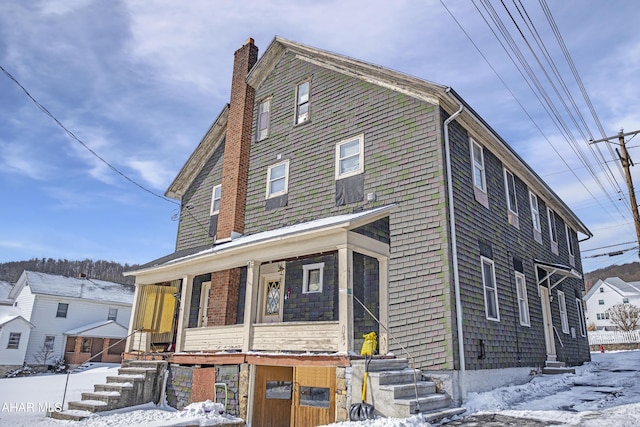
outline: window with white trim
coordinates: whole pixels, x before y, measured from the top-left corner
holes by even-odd
[[[299,124],[305,122],[309,119],[309,112],[310,90],[310,81],[306,81],[297,85],[296,94],[296,109],[295,124]]]
[[[55,340],[55,336],[45,336],[43,347],[44,350],[47,351],[53,351],[54,349]]]
[[[584,312],[583,303],[581,298],[576,298],[576,304],[579,321],[580,331],[580,333],[582,337],[586,337],[587,335],[587,329],[585,316]]]
[[[56,315],[57,318],[66,318],[67,316],[69,304],[65,303],[58,303]]]
[[[540,214],[539,208],[538,197],[534,193],[530,192],[529,193],[532,219],[533,227],[537,232],[541,233],[541,229]]]
[[[625,297],[623,299],[623,304],[628,304],[629,302],[629,298]]]
[[[473,168],[473,180],[474,186],[483,192],[487,193],[486,192],[485,170],[484,161],[483,147],[478,144],[477,142],[470,138],[471,146],[471,153]]]
[[[109,308],[107,319],[108,320],[117,320],[118,309],[116,308]]]
[[[269,128],[270,108],[271,100],[270,98],[261,102],[258,107],[257,132],[256,140],[260,141],[267,138],[269,134]]]
[[[288,193],[288,180],[289,160],[285,160],[268,168],[267,179],[267,187],[266,198],[276,197]]]
[[[558,255],[558,238],[556,224],[555,214],[553,210],[547,207],[547,212],[549,231],[549,235],[551,243],[551,250],[554,254]]]
[[[323,289],[323,275],[324,263],[316,263],[314,264],[303,265],[303,293],[321,293]]]
[[[335,178],[336,180],[359,174],[364,172],[364,135],[361,135],[342,141],[336,144],[335,163]]]
[[[481,264],[483,284],[484,291],[485,309],[486,317],[488,320],[499,321],[499,315],[498,298],[493,261],[485,257],[481,257]]]
[[[558,290],[558,299],[560,315],[561,319],[562,331],[567,334],[569,333],[569,328],[567,312],[565,296],[564,292]]]
[[[18,349],[19,347],[20,340],[21,336],[21,333],[11,332],[8,339],[7,349]]]
[[[565,225],[565,230],[567,242],[568,251],[569,255],[569,261],[570,265],[574,266],[575,264],[575,248],[572,236],[573,235],[573,231],[566,223]]]
[[[504,169],[504,173],[506,193],[507,205],[509,211],[516,215],[518,214],[517,201],[515,183],[515,179],[513,173],[506,169]]]
[[[215,215],[219,213],[221,197],[221,184],[217,184],[219,185],[214,186],[212,192],[212,200],[211,204],[210,215]]]
[[[519,312],[520,320],[520,324],[524,326],[530,326],[530,321],[528,301],[525,276],[523,273],[516,271],[515,274],[517,293]]]

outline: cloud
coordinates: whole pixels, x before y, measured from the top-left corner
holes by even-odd
[[[169,171],[159,161],[147,160],[131,160],[127,162],[128,166],[137,172],[144,180],[155,188],[166,188],[174,177],[173,171]]]

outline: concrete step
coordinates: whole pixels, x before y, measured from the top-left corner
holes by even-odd
[[[83,401],[69,402],[68,405],[68,409],[73,410],[77,410],[90,412],[94,413],[104,411],[111,409],[106,402],[99,400],[81,400]]]
[[[107,376],[106,381],[108,384],[123,383],[133,384],[135,382],[144,382],[146,376],[142,375],[120,375],[116,376]]]
[[[141,360],[126,360],[128,361],[123,361],[122,366],[124,368],[132,367],[141,368],[150,368],[157,369],[159,365],[166,365],[167,362],[163,361]]]
[[[369,362],[368,369],[369,372],[391,371],[397,371],[402,370],[408,367],[408,361],[405,359],[374,359]],[[364,369],[365,363],[364,359],[360,360],[352,360],[353,367],[358,366]]]
[[[144,376],[148,373],[155,373],[156,369],[155,368],[143,367],[122,367],[118,369],[118,375],[140,375]]]
[[[447,394],[432,394],[424,397],[420,397],[418,400],[414,399],[395,399],[395,404],[401,409],[402,417],[408,417],[416,413],[427,412],[445,409],[449,407],[451,403],[451,399]]]
[[[55,411],[46,413],[49,418],[61,420],[77,421],[81,421],[85,419],[91,417],[92,413],[87,411],[73,410],[68,410],[64,411],[58,412]]]
[[[106,403],[109,407],[109,409],[115,409],[118,405],[120,401],[121,397],[121,393],[117,391],[100,391],[96,392],[85,392],[81,393],[81,401],[102,401]]]
[[[108,383],[106,384],[94,384],[94,392],[118,392],[121,394],[124,392],[130,391],[134,388],[132,383]]]
[[[383,393],[391,399],[398,399],[415,398],[417,393],[418,397],[424,397],[436,393],[436,386],[434,382],[420,381],[416,382],[418,383],[394,384],[378,386],[379,392]]]
[[[557,361],[547,361],[549,360],[545,361],[545,367],[557,368],[561,368],[566,366],[567,365],[563,362]]]
[[[422,372],[418,369],[405,368],[407,369],[392,371],[369,372],[369,376],[374,384],[379,385],[400,384],[409,383],[413,384],[414,380],[418,381],[422,381]]]
[[[459,408],[451,408],[433,411],[422,413],[422,416],[425,421],[431,424],[439,422],[445,419],[450,419],[453,417],[461,415],[466,412],[466,408]]]
[[[542,369],[542,374],[554,375],[563,374],[575,374],[575,370],[574,368],[562,367],[545,367],[543,368]]]

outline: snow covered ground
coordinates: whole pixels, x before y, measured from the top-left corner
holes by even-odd
[[[451,420],[450,426],[490,425],[484,420],[493,419],[493,425],[508,425],[505,420],[516,422],[509,425],[525,425],[527,419],[539,421],[529,425],[596,426],[640,426],[640,351],[622,352],[592,353],[592,362],[576,368],[576,375],[538,376],[525,385],[503,387],[489,392],[471,394],[465,405],[467,412],[462,419]],[[40,375],[23,378],[0,379],[0,426],[28,427],[75,426],[82,427],[151,425],[149,426],[218,425],[228,423],[230,419],[219,416],[216,410],[204,403],[193,404],[188,410],[178,411],[149,404],[132,409],[115,411],[78,422],[58,421],[46,418],[41,407],[54,406],[61,403],[66,375]],[[92,390],[93,384],[105,382],[106,375],[116,375],[117,365],[104,365],[70,376],[67,400],[80,400],[80,392]],[[418,415],[407,419],[380,419],[361,422],[333,423],[330,427],[429,427],[428,423],[422,421]]]

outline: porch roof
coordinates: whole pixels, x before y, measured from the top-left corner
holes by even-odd
[[[127,336],[127,328],[113,320],[107,320],[103,321],[100,321],[78,327],[64,332],[64,335],[71,336],[91,337],[110,338],[123,338]]]
[[[550,263],[535,259],[534,262],[535,267],[539,268],[547,272],[547,275],[544,277],[539,279],[537,285],[541,284],[552,276],[552,275],[557,274],[561,276],[561,278],[548,288],[551,290],[565,279],[569,277],[581,279],[583,275],[572,267],[561,264]]]
[[[271,250],[263,254],[258,261],[266,261],[280,257],[293,256],[282,251],[273,250],[274,246],[297,244],[304,240],[328,234],[332,231],[349,231],[388,216],[396,204],[392,204],[360,212],[323,218],[266,231],[250,235],[239,236],[228,241],[210,246],[176,252],[149,263],[136,270],[125,272],[125,276],[133,275],[138,276],[158,273],[182,265],[192,264],[202,260],[210,260],[213,256],[217,259],[224,257],[233,257],[234,261],[227,262],[222,269],[235,267],[243,265],[255,258],[247,257],[247,250],[264,249],[268,247]]]

